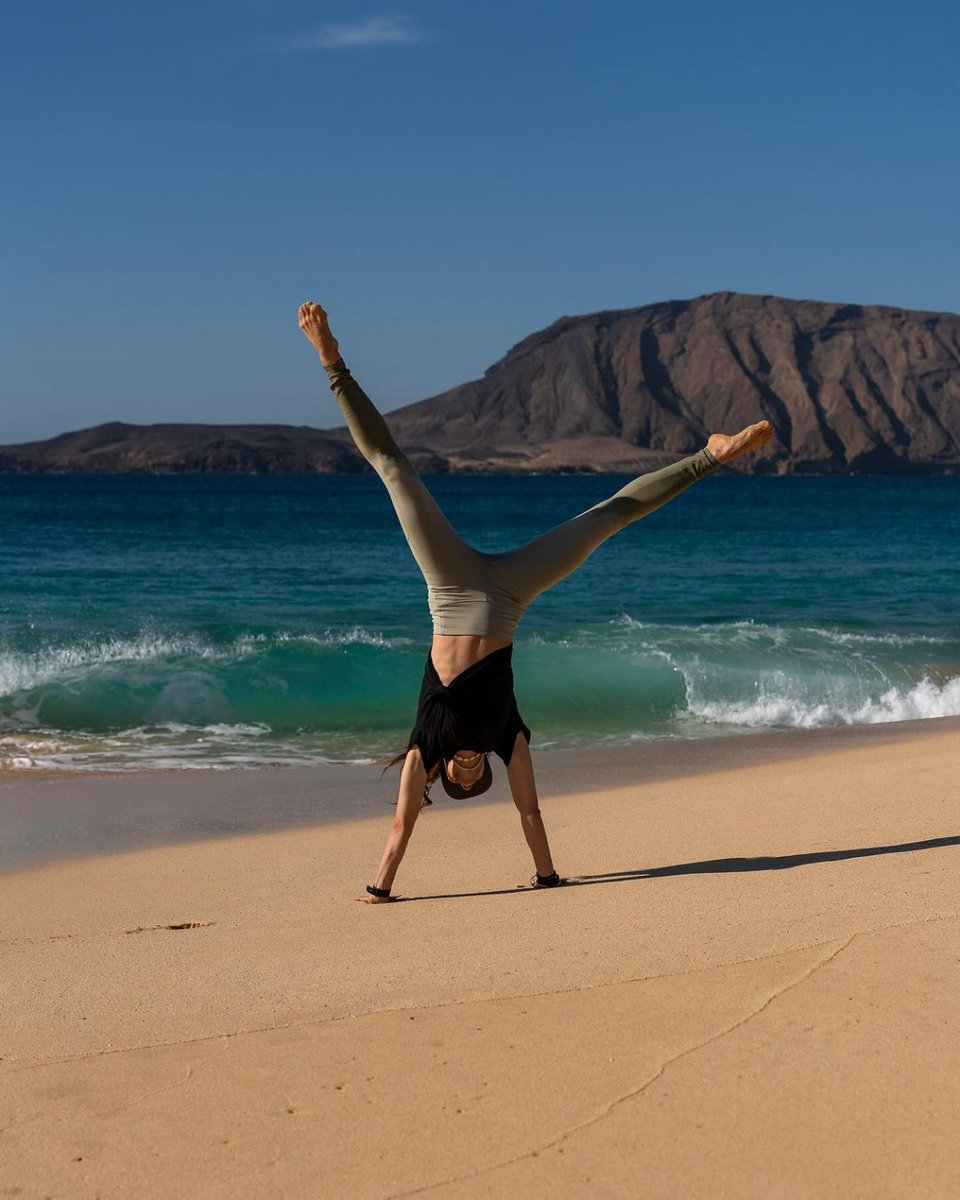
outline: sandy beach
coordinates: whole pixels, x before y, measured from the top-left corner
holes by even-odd
[[[396,884],[405,902],[377,907],[354,903],[379,858],[393,783],[371,768],[70,777],[7,774],[0,782],[3,829],[0,1091],[0,1195],[25,1197],[222,1197],[465,1198],[527,1195],[697,1198],[954,1197],[960,1194],[960,918],[958,912],[960,717],[882,726],[539,755],[542,806],[566,888],[520,891],[531,867],[501,775],[488,803],[439,802],[422,816]]]

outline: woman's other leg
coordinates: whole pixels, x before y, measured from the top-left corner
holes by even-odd
[[[383,417],[352,375],[340,356],[338,343],[330,330],[326,314],[319,305],[308,303],[300,306],[299,326],[318,351],[331,387],[357,448],[385,485],[410,548],[428,583],[441,584],[444,576],[471,564],[476,554],[456,533],[407,458],[397,445]]]
[[[335,365],[326,368],[332,390],[337,399],[357,447],[379,476],[387,490],[410,548],[424,575],[431,581],[440,582],[439,577],[455,572],[462,559],[473,557],[474,552],[455,531],[405,455],[397,446],[382,416],[340,359]]]
[[[769,421],[763,420],[746,427],[735,435],[712,433],[704,449],[665,468],[637,477],[613,496],[506,556],[500,563],[502,585],[526,603],[576,569],[603,541],[629,524],[647,515],[723,464],[765,445],[772,439],[774,431]]]
[[[629,524],[646,516],[716,469],[719,464],[710,452],[705,449],[663,469],[640,476],[609,498],[506,555],[498,564],[502,584],[528,602],[578,568],[600,544]]]

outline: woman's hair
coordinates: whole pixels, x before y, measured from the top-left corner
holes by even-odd
[[[393,758],[386,764],[381,772],[381,777],[391,768],[405,761],[406,758],[411,749],[415,748],[416,743],[411,743],[406,748]],[[436,780],[443,765],[443,760],[441,757],[427,773],[425,788],[425,794]]]

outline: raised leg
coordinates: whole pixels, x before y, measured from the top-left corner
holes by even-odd
[[[455,531],[407,458],[398,447],[381,414],[351,374],[339,354],[339,347],[329,328],[326,314],[320,306],[308,302],[300,307],[299,322],[302,330],[318,351],[333,392],[358,450],[377,473],[387,489],[409,546],[429,585],[439,586],[472,567],[477,557],[476,553]]]
[[[510,553],[500,560],[501,583],[526,603],[574,571],[604,541],[629,524],[651,513],[716,468],[719,461],[705,449],[665,468],[636,478],[611,497]]]
[[[332,390],[337,399],[358,448],[384,483],[411,551],[428,582],[438,585],[457,573],[458,567],[475,558],[475,553],[455,531],[403,452],[399,450],[382,417],[341,360],[326,369]]]

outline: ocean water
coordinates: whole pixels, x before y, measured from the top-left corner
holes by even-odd
[[[424,586],[381,486],[374,477],[138,477],[0,476],[0,764],[74,768],[215,767],[372,759],[400,748],[411,725],[430,633]],[[720,475],[708,478],[606,543],[579,571],[533,603],[518,629],[514,657],[519,705],[539,748],[748,733],[760,729],[866,723],[960,714],[960,478],[855,477],[744,478]],[[483,550],[498,551],[520,544],[619,488],[618,477],[431,477],[427,482],[462,535]]]

